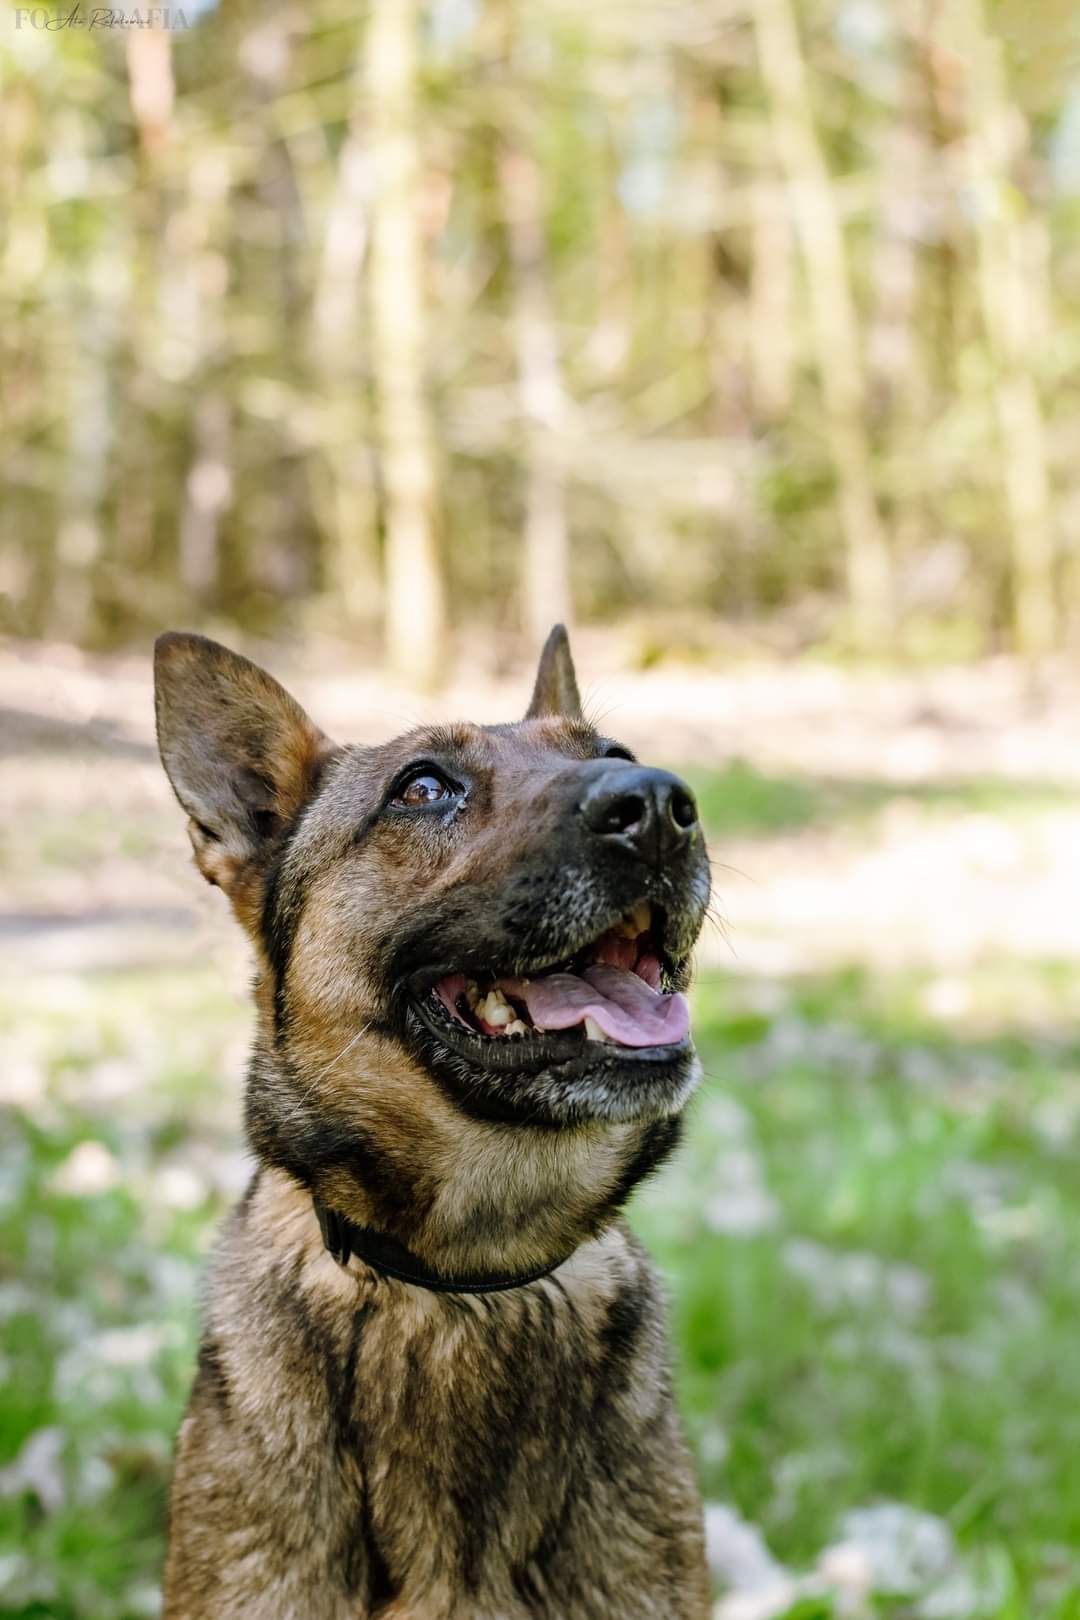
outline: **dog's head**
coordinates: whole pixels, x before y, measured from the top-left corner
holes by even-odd
[[[332,744],[276,682],[248,661],[197,635],[167,634],[156,645],[158,738],[166,772],[187,815],[197,865],[228,897],[257,949],[260,1029],[248,1098],[248,1125],[258,1152],[338,1206],[357,1208],[413,1236],[438,1203],[449,1163],[532,1164],[527,1180],[541,1199],[536,1165],[571,1141],[593,1164],[592,1206],[615,1202],[668,1146],[697,1073],[683,992],[708,896],[708,865],[692,795],[674,775],[645,766],[583,719],[566,635],[559,627],[547,641],[527,716],[515,725],[422,727],[374,749]]]

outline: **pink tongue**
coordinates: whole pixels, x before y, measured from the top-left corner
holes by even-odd
[[[635,973],[625,968],[597,963],[585,969],[583,976],[560,972],[513,985],[511,993],[525,1001],[533,1023],[542,1030],[568,1029],[582,1023],[587,1015],[614,1041],[634,1048],[682,1043],[689,1030],[689,1009],[685,997],[679,993],[661,994]]]

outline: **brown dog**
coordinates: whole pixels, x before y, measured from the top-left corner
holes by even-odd
[[[210,1278],[198,1372],[178,1441],[164,1615],[173,1620],[699,1620],[709,1612],[699,1502],[671,1397],[661,1297],[646,1257],[617,1213],[633,1187],[671,1151],[697,1071],[681,992],[707,901],[707,864],[692,796],[673,775],[644,767],[583,720],[567,640],[560,626],[547,641],[527,718],[516,725],[422,728],[376,749],[333,745],[269,675],[215,643],[186,633],[162,636],[155,651],[158,736],[164,767],[186,813],[198,868],[224,890],[255,948],[258,1026],[247,1091],[246,1128],[259,1168],[222,1238]]]

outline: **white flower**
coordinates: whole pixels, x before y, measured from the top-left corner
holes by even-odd
[[[902,1504],[885,1502],[850,1511],[841,1523],[842,1541],[824,1553],[819,1566],[823,1572],[861,1569],[864,1588],[880,1593],[915,1596],[938,1584],[953,1571],[955,1555],[951,1530],[944,1520]]]
[[[116,1186],[120,1179],[120,1169],[115,1158],[107,1146],[99,1141],[89,1139],[78,1143],[52,1176],[50,1186],[53,1191],[72,1196],[90,1196],[107,1191]]]

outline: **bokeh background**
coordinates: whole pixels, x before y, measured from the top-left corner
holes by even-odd
[[[430,713],[506,719],[523,711],[536,647],[556,617],[571,621],[582,682],[606,729],[693,780],[712,839],[719,926],[703,940],[694,1016],[707,1075],[684,1153],[633,1206],[671,1284],[682,1400],[701,1467],[720,1619],[1077,1620],[1080,1615],[1080,1033],[1080,764],[1076,651],[1080,612],[1080,23],[1065,0],[431,0],[224,0],[173,7],[169,30],[64,3],[62,10],[0,14],[0,401],[0,874],[0,1107],[0,1612],[29,1620],[135,1620],[155,1613],[169,1449],[193,1363],[199,1270],[217,1218],[246,1180],[238,1107],[249,1027],[246,954],[221,900],[199,881],[153,747],[148,645],[163,626],[201,627],[271,665],[330,732],[375,741]]]

